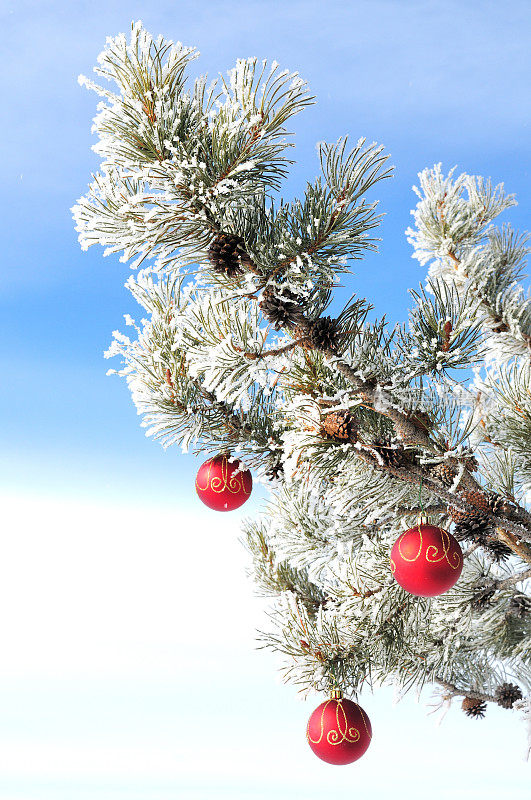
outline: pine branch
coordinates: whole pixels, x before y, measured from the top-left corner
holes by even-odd
[[[489,326],[492,333],[508,333],[510,329],[509,326],[500,315],[499,310],[491,305],[477,287],[471,282],[470,292],[479,302],[482,308],[487,312],[489,320]],[[525,343],[527,348],[530,352],[529,358],[531,359],[531,335],[520,329],[519,333]],[[458,258],[454,252],[449,250],[447,255],[453,263],[456,268],[462,267],[462,260]],[[465,271],[465,277],[468,277]]]
[[[247,352],[235,347],[237,351],[242,353],[248,360],[260,360],[265,358],[278,356],[289,352],[301,344],[306,340],[305,337],[301,337],[279,348],[275,348],[267,350],[263,350],[257,353],[255,352]]]
[[[477,506],[460,496],[451,492],[439,482],[434,480],[428,471],[417,466],[397,467],[378,462],[375,458],[360,450],[357,455],[376,469],[386,473],[399,480],[414,484],[419,487],[423,487],[439,498],[447,501],[448,505],[470,515],[471,510],[476,510]],[[531,531],[520,524],[497,514],[492,511],[483,510],[484,515],[505,533],[503,540],[514,552],[527,562],[531,564],[531,546],[522,542],[531,543]]]
[[[445,680],[435,677],[434,681],[448,692],[448,698],[459,696],[468,697],[486,702],[492,702],[496,703],[498,699],[493,695],[470,689],[464,690]]]
[[[503,580],[495,582],[495,589],[503,589],[512,586],[529,578],[531,578],[531,568],[521,573],[517,573],[517,574]]]
[[[398,436],[409,445],[415,445],[429,453],[441,454],[428,434],[413,423],[411,417],[390,405],[381,410],[382,396],[376,387],[359,378],[352,368],[338,357],[333,351],[327,350],[325,355],[333,367],[343,374],[354,387],[357,395],[392,422]],[[519,545],[519,539],[531,543],[531,514],[524,508],[515,504],[511,511],[518,518],[516,522],[510,519],[504,514],[497,514],[490,510],[484,512],[486,516],[511,535],[509,546],[531,563],[531,551]],[[377,464],[377,468],[386,470],[398,478],[421,485],[421,481],[438,497],[445,500],[452,506],[466,512],[470,510],[471,504],[433,479],[429,472],[418,467],[406,469]],[[483,489],[466,470],[463,474],[463,484],[464,488],[482,493]]]
[[[492,702],[498,698],[488,692],[510,671],[529,684],[529,598],[513,588],[531,579],[531,513],[520,503],[531,482],[529,376],[531,305],[516,285],[527,250],[527,238],[490,228],[496,216],[515,202],[501,187],[468,175],[442,177],[440,165],[423,173],[412,239],[419,262],[431,262],[428,287],[415,292],[409,325],[389,330],[385,319],[368,324],[369,303],[355,296],[335,319],[326,315],[338,277],[364,252],[377,248],[372,233],[381,218],[365,193],[390,173],[382,147],[361,140],[348,152],[346,139],[320,146],[321,176],[307,185],[302,199],[275,205],[272,195],[287,172],[286,123],[313,100],[299,77],[247,58],[208,90],[202,77],[186,92],[184,71],[194,51],[151,37],[137,24],[129,46],[122,35],[108,41],[98,72],[118,85],[116,94],[87,81],[105,100],[94,123],[103,167],[74,211],[82,246],[101,243],[111,252],[123,251],[122,260],[156,258],[155,270],[142,270],[127,286],[148,313],[136,329],[136,341],[116,331],[109,355],[121,355],[132,395],[149,433],[163,442],[210,451],[232,448],[271,482],[271,499],[260,521],[247,523],[256,583],[274,599],[272,619],[277,630],[263,640],[289,657],[287,676],[305,688],[351,688],[397,679],[404,688],[434,679],[447,693]],[[470,541],[461,578],[450,591],[432,600],[407,594],[390,575],[389,553],[405,519],[421,510],[422,500],[439,525],[465,518],[473,522],[455,534]],[[487,354],[498,360],[468,389],[459,387],[454,371],[474,365]]]

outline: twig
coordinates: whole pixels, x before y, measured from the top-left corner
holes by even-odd
[[[527,579],[531,577],[531,569],[529,569],[524,572],[510,577],[501,581],[496,581],[495,586],[496,590],[503,589],[509,587]]]
[[[280,348],[260,352],[260,353],[247,352],[233,344],[233,348],[250,360],[259,360],[271,356],[277,356],[290,351],[302,343],[306,337],[301,337]]]
[[[487,702],[497,702],[496,698],[492,695],[476,691],[471,689],[467,690],[460,689],[453,684],[435,676],[434,681],[449,693],[449,697],[458,696],[462,696],[480,700]]]

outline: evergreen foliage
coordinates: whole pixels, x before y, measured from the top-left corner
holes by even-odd
[[[413,292],[409,324],[390,329],[384,320],[368,322],[369,303],[355,296],[336,319],[326,315],[332,288],[355,261],[377,246],[374,234],[380,218],[366,192],[392,173],[382,147],[361,139],[351,148],[346,138],[320,147],[321,176],[307,185],[303,197],[287,203],[275,197],[288,167],[289,122],[313,100],[300,76],[249,58],[208,86],[204,77],[187,87],[186,70],[196,51],[151,36],[136,22],[129,42],[123,34],[108,40],[95,73],[114,84],[113,91],[81,78],[102,97],[94,123],[101,169],[73,210],[82,248],[98,243],[139,269],[126,283],[146,315],[138,324],[127,317],[132,336],[116,332],[107,356],[118,356],[148,436],[198,452],[231,449],[269,486],[270,496],[262,517],[245,523],[245,536],[258,588],[273,599],[269,626],[261,641],[284,655],[284,675],[304,690],[326,690],[339,684],[346,693],[391,682],[403,690],[429,683],[439,687],[441,702],[460,695],[468,714],[482,716],[489,701],[519,709],[530,719],[531,661],[531,365],[531,304],[521,285],[529,238],[494,222],[516,199],[482,177],[443,172],[440,164],[419,173],[418,202],[407,235],[415,257],[428,271],[426,286]],[[432,600],[410,596],[391,578],[389,550],[403,528],[416,523],[421,488],[424,509],[434,524],[460,527],[467,537],[463,575],[453,589]]]

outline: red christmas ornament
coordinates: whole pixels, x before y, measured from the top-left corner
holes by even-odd
[[[227,455],[217,455],[203,463],[198,471],[195,484],[197,493],[202,502],[210,508],[222,512],[233,510],[244,504],[250,496],[252,489],[252,477],[250,471],[241,465],[238,460],[230,461]]]
[[[369,746],[372,735],[371,724],[367,715],[359,705],[347,699],[343,699],[340,692],[333,692],[331,698],[317,707],[309,718],[307,729],[307,739],[311,749],[322,760],[335,765],[342,765],[351,763],[359,759],[365,752]]]
[[[429,597],[440,595],[452,587],[460,577],[463,565],[463,555],[458,541],[448,532],[436,526],[421,522],[415,527],[407,530],[399,537],[392,548],[390,562],[393,575],[397,582],[409,593],[420,596]]]

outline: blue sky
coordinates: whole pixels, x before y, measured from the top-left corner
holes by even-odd
[[[419,170],[438,161],[501,180],[518,195],[520,206],[509,215],[514,225],[524,225],[529,211],[529,9],[526,3],[378,2],[326,3],[326,15],[317,2],[246,2],[244,14],[236,2],[95,2],[59,3],[4,0],[2,21],[7,57],[2,61],[3,117],[2,136],[9,158],[5,159],[4,258],[1,321],[3,370],[11,377],[0,410],[11,423],[2,433],[9,457],[2,477],[11,484],[22,481],[40,487],[69,484],[73,490],[138,492],[142,488],[167,498],[176,474],[185,477],[194,466],[175,452],[162,454],[157,446],[143,439],[125,387],[119,380],[106,378],[102,353],[125,312],[135,308],[123,286],[128,269],[115,258],[101,259],[101,249],[79,250],[69,210],[97,167],[90,127],[97,97],[77,85],[78,73],[89,74],[107,35],[128,29],[131,19],[141,18],[149,29],[197,46],[203,55],[192,67],[213,75],[230,67],[238,56],[269,57],[306,77],[319,102],[295,120],[298,163],[285,189],[289,197],[318,172],[315,143],[348,133],[384,143],[396,167],[396,177],[373,190],[385,214],[380,252],[360,264],[348,288],[364,294],[392,320],[404,319],[408,303],[407,290],[424,278],[404,237],[414,199],[411,187]]]
[[[3,605],[14,609],[0,621],[5,647],[0,685],[0,744],[0,798],[95,797],[159,798],[211,796],[212,783],[218,781],[218,796],[267,797],[303,768],[318,787],[330,779],[292,747],[308,704],[293,703],[293,690],[277,685],[270,661],[253,651],[253,630],[261,615],[241,611],[240,590],[253,610],[250,587],[233,572],[224,580],[211,574],[211,591],[230,594],[237,636],[222,648],[221,666],[211,669],[204,638],[196,641],[197,665],[182,648],[179,594],[192,595],[207,619],[213,601],[205,581],[201,597],[175,551],[175,586],[168,576],[167,595],[151,591],[144,607],[121,563],[132,558],[140,586],[147,541],[157,540],[151,513],[168,514],[162,523],[185,537],[190,518],[214,548],[216,537],[229,536],[229,549],[239,568],[236,520],[219,522],[190,499],[197,461],[145,439],[123,381],[104,376],[110,364],[101,358],[112,333],[135,308],[123,285],[129,269],[97,248],[80,252],[69,211],[97,168],[90,128],[97,98],[77,85],[78,73],[89,75],[107,36],[128,30],[131,19],[142,19],[148,29],[200,49],[192,74],[226,72],[238,57],[267,57],[307,78],[318,103],[295,121],[297,160],[283,194],[290,197],[318,172],[315,143],[348,134],[382,142],[391,154],[396,176],[375,190],[385,214],[380,251],[359,264],[346,289],[366,296],[393,321],[406,318],[408,290],[424,278],[404,236],[415,200],[411,187],[419,170],[436,162],[503,181],[520,203],[506,218],[524,229],[530,216],[530,5],[526,2],[430,2],[418,0],[248,2],[45,2],[3,0],[0,10],[5,55],[1,62],[4,187],[0,365],[3,377],[0,476],[6,516]],[[206,681],[215,719],[233,730],[248,706],[223,700],[223,685],[235,692],[241,664],[246,690],[262,697],[251,723],[267,733],[268,759],[281,759],[278,771],[268,769],[267,781],[249,767],[241,778],[231,755],[216,759],[197,793],[173,761],[179,735],[173,720],[195,670]],[[466,785],[466,797],[498,797],[499,781],[515,762],[513,797],[523,797],[519,726],[496,708],[477,729],[454,710],[440,729],[412,702],[390,708],[387,695],[369,701],[401,745],[401,724],[421,749],[431,738],[448,758],[471,737],[494,755],[493,740],[502,730],[507,752],[485,774],[467,773],[462,759],[459,785],[450,775],[440,797]],[[390,735],[384,748],[355,774],[369,788],[371,772],[392,747]],[[105,602],[87,603],[92,585],[83,566],[88,559]],[[263,741],[248,753],[249,765],[258,764]],[[170,535],[160,541],[160,559],[173,541]],[[149,587],[157,585],[156,562],[151,563]],[[37,649],[30,647],[28,636],[45,636]],[[117,768],[105,766],[105,742]],[[76,614],[62,616],[65,604],[81,614],[81,628]],[[165,621],[153,636],[153,614]],[[333,773],[338,791],[349,778]],[[76,658],[64,643],[74,637]],[[139,653],[150,662],[138,672]],[[275,723],[283,729],[275,749]],[[307,781],[300,797],[313,797]],[[96,753],[93,773],[87,753]],[[135,764],[131,783],[122,782]],[[286,752],[293,752],[291,776]],[[95,703],[102,718],[89,714]],[[252,499],[245,511],[258,508]],[[294,787],[285,796],[298,797]]]

